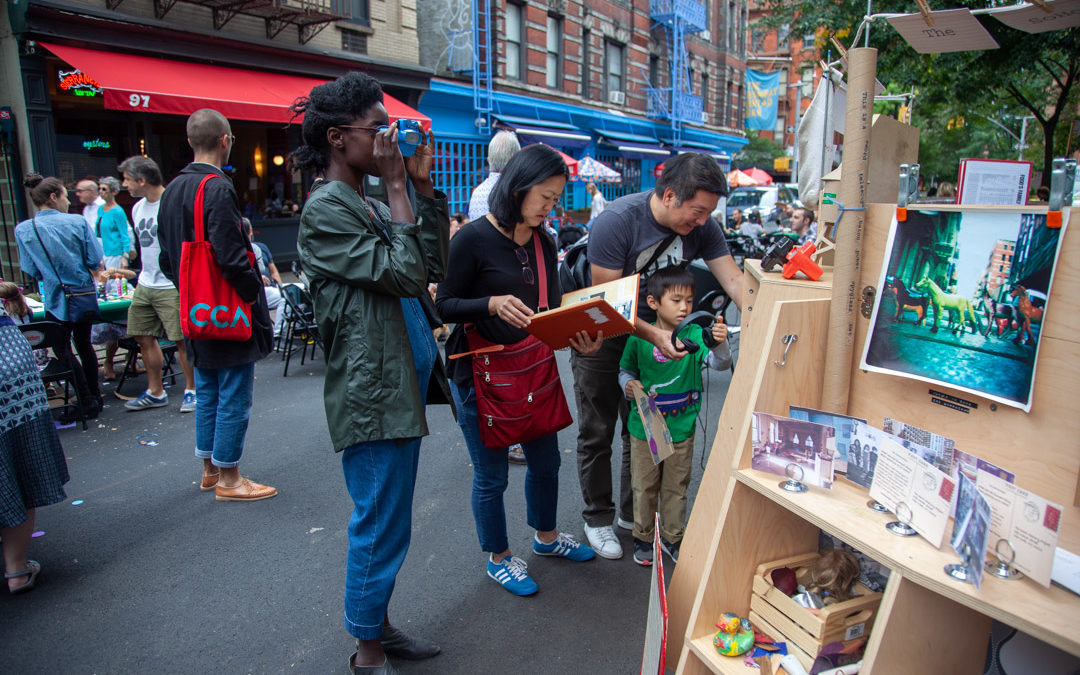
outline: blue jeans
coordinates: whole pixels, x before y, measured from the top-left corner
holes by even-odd
[[[421,439],[416,438],[400,444],[396,439],[357,443],[342,452],[342,464],[347,489],[354,502],[354,510],[348,525],[349,547],[347,557],[344,624],[349,633],[358,639],[371,640],[380,637],[395,581],[410,545],[412,506]],[[413,298],[402,298],[402,305],[422,399],[426,399],[428,385],[437,354],[437,346],[419,302]]]
[[[210,459],[213,465],[224,468],[236,467],[241,457],[253,400],[254,362],[234,367],[210,369],[194,367],[197,403],[196,414],[196,456],[202,459]]]
[[[501,553],[509,548],[503,495],[508,485],[508,448],[490,448],[481,441],[474,387],[470,385],[464,388],[451,381],[451,391],[457,410],[457,421],[463,433],[474,470],[471,503],[480,545],[484,552]],[[558,494],[558,476],[561,459],[559,454],[557,433],[522,444],[526,460],[525,491],[528,525],[539,531],[556,530]]]

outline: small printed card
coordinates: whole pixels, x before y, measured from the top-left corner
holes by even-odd
[[[991,508],[987,499],[978,489],[975,482],[962,473],[959,479],[959,487],[957,491],[961,495],[958,499],[958,503],[964,505],[957,507],[957,523],[951,543],[953,548],[961,557],[976,588],[980,588],[983,575],[990,532]]]
[[[831,489],[834,479],[834,462],[836,455],[835,433],[833,427],[765,413],[754,412],[752,426],[752,469],[787,477],[787,468],[793,464],[799,467],[803,472],[802,482],[808,485]]]
[[[989,549],[996,552],[999,540],[1003,538],[1009,541],[1015,551],[1013,566],[1045,587],[1050,586],[1063,509],[1060,505],[1048,501],[996,475],[979,470],[978,489],[989,500],[992,510],[989,539]],[[1002,552],[1007,555],[1008,547],[1002,545]]]
[[[866,425],[866,420],[804,407],[789,406],[789,414],[792,419],[807,421],[832,426],[835,433],[837,455],[834,463],[836,472],[847,473],[849,448],[852,437],[853,422],[858,422]]]
[[[943,542],[948,521],[951,502],[956,486],[951,478],[932,464],[910,451],[888,435],[878,449],[876,466],[870,488],[870,496],[895,513],[900,502],[906,504],[911,513],[909,525],[934,546],[940,548]]]

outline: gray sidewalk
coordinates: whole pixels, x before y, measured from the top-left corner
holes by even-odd
[[[194,415],[180,415],[181,387],[170,388],[170,407],[129,413],[109,394],[103,415],[86,433],[76,428],[60,431],[71,475],[66,502],[40,509],[29,555],[45,567],[38,588],[23,597],[0,594],[0,671],[14,673],[344,673],[354,644],[342,626],[346,525],[351,509],[337,457],[331,450],[322,405],[322,355],[303,367],[294,362],[286,379],[276,353],[257,365],[254,409],[241,468],[246,476],[278,487],[277,498],[253,504],[220,503],[197,487],[200,465],[193,455]],[[541,592],[530,598],[515,598],[487,578],[469,507],[471,470],[462,437],[447,407],[433,407],[427,413],[432,434],[424,440],[415,501],[412,546],[399,577],[390,612],[396,625],[440,643],[443,654],[420,663],[394,662],[403,673],[581,672],[632,673],[639,668],[649,591],[649,571],[632,563],[630,533],[617,530],[627,554],[620,561],[596,560],[581,564],[532,556],[523,498],[523,467],[512,466],[507,508],[511,548],[525,558]],[[581,502],[574,451],[576,426],[561,432],[560,528],[582,540]],[[717,418],[729,379],[728,373],[710,373],[709,420]],[[699,483],[702,436],[699,430],[691,495]],[[559,358],[570,401],[572,381],[565,352]]]

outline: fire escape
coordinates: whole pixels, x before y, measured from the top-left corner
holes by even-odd
[[[655,27],[663,27],[667,44],[670,69],[670,86],[662,88],[647,87],[648,105],[647,114],[651,117],[670,120],[674,143],[677,147],[681,142],[682,125],[686,123],[700,124],[703,120],[703,98],[693,94],[693,86],[689,71],[689,55],[685,40],[686,35],[706,30],[706,12],[704,4],[696,0],[650,0],[650,14]]]
[[[473,93],[473,106],[476,116],[475,122],[480,133],[491,133],[491,114],[494,108],[493,97],[493,58],[491,29],[494,21],[491,10],[491,0],[472,0],[470,4],[471,10],[471,26],[450,31],[448,69],[454,72],[471,74]]]

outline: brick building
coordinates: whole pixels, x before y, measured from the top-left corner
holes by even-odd
[[[440,182],[448,191],[453,209],[463,209],[472,187],[484,179],[486,145],[493,129],[515,129],[524,144],[543,141],[576,158],[589,155],[620,171],[623,183],[600,186],[608,199],[653,186],[658,165],[678,151],[709,151],[724,165],[745,142],[741,134],[745,0],[698,2],[694,0],[554,0],[538,3],[519,3],[512,0],[417,0],[421,63],[433,69],[435,76],[419,107],[440,128]],[[563,199],[570,208],[583,208],[587,203],[583,182],[571,182]]]

